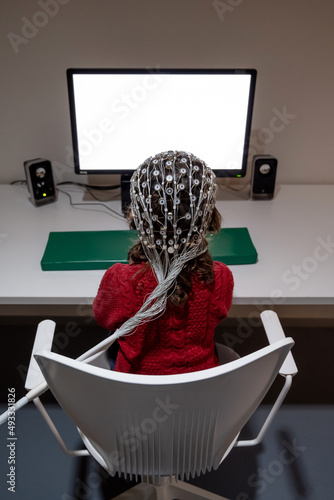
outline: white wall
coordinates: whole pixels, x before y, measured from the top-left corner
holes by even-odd
[[[279,159],[278,181],[282,183],[334,183],[333,155],[334,75],[334,3],[330,0],[213,0],[11,0],[0,0],[2,11],[0,22],[1,31],[0,48],[1,76],[0,80],[1,118],[0,143],[0,182],[5,183],[24,178],[23,161],[31,158],[44,157],[52,160],[57,180],[77,179],[67,158],[67,150],[71,145],[71,141],[65,72],[68,67],[188,67],[254,68],[258,70],[258,76],[253,124],[253,154],[267,153],[275,155]],[[288,115],[282,122],[272,120],[276,114],[285,110]],[[27,20],[40,26],[27,28]],[[220,17],[214,5],[221,5]]]

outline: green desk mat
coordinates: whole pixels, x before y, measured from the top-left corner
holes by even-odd
[[[41,263],[42,271],[77,270],[90,270],[107,269],[117,262],[127,263],[127,252],[137,240],[137,232],[128,230],[115,230],[113,231],[90,231],[50,232],[45,251]],[[254,264],[257,260],[257,252],[252,242],[247,228],[224,228],[216,235],[209,238],[209,250],[214,260],[223,262],[228,265],[247,264]]]

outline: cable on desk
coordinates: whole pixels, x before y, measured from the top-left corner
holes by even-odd
[[[95,205],[106,208],[105,209],[112,213],[108,215],[110,215],[116,217],[120,220],[124,221],[124,216],[107,206],[105,203],[101,202],[96,203],[86,202],[73,202],[72,199],[71,195],[67,192],[63,190],[62,190],[57,187],[57,190],[62,193],[67,195],[69,198],[71,207],[73,208],[80,209],[79,207],[85,207],[86,211],[91,206],[95,206]],[[101,211],[102,213],[106,213],[105,211],[101,210],[93,210],[96,211]]]
[[[94,205],[102,206],[110,212],[112,216],[117,216],[120,220],[124,221],[124,216],[109,207],[93,194],[92,190],[104,191],[109,190],[114,190],[120,188],[120,185],[104,186],[95,186],[87,184],[71,181],[64,181],[56,184],[56,189],[69,197],[72,208],[78,208],[79,206],[83,206],[88,207]],[[58,188],[62,185],[72,185],[86,188],[92,197],[100,203],[74,203],[69,193]],[[23,185],[27,184],[27,180],[17,180],[10,183],[12,185],[18,184]],[[105,212],[101,210],[102,213],[107,213]]]
[[[17,181],[13,181],[9,184],[12,185],[19,184],[23,185],[28,183],[27,182],[26,180],[15,180]]]
[[[73,181],[62,181],[64,182],[57,183],[57,186],[69,184],[75,185],[91,189],[100,190],[113,190],[121,187],[120,185],[102,186],[91,185],[77,182]]]
[[[61,185],[72,185],[81,187],[86,188],[89,193],[92,197],[98,201],[104,201],[100,199],[91,191],[95,190],[100,191],[104,191],[115,190],[121,187],[120,185],[104,186],[97,186],[81,183],[74,181],[64,181],[59,183],[55,186],[57,187]]]
[[[222,187],[227,190],[230,190],[236,192],[240,192],[244,190],[250,186],[251,182],[250,181],[244,184],[243,184],[241,188],[235,188],[229,185],[224,185],[219,183],[218,185]]]

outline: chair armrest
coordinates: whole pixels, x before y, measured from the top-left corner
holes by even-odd
[[[289,352],[278,373],[285,378],[285,383],[270,412],[262,426],[256,438],[247,440],[240,440],[235,443],[235,447],[252,446],[259,444],[262,440],[283,402],[292,384],[292,378],[298,371],[291,352]],[[261,318],[268,340],[269,344],[273,344],[281,340],[286,338],[285,334],[278,317],[276,313],[270,310],[268,310],[261,313]]]
[[[52,433],[62,450],[66,454],[72,456],[89,456],[90,454],[87,449],[81,450],[69,450],[66,445],[59,433],[56,427],[39,398],[40,397],[36,397],[33,401],[36,407],[41,414]]]
[[[269,343],[272,344],[278,341],[286,338],[285,334],[282,327],[277,315],[274,311],[268,310],[261,313],[261,318]],[[298,371],[293,357],[290,351],[289,352],[279,372],[283,376],[291,375],[295,375]]]
[[[55,322],[51,320],[45,320],[40,322],[37,329],[27,374],[25,386],[26,390],[30,390],[37,386],[43,382],[46,382],[39,367],[33,355],[38,351],[43,350],[51,351],[51,350],[55,328]]]
[[[292,375],[285,375],[285,382],[283,387],[281,391],[269,413],[258,434],[256,438],[245,440],[236,441],[235,445],[236,447],[251,446],[257,445],[261,443],[266,433],[275,417],[285,398],[287,394],[290,389],[292,382]]]

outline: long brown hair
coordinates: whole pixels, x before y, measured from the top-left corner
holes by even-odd
[[[203,283],[210,284],[214,282],[214,276],[213,261],[208,249],[203,253],[186,263],[176,280],[176,284],[168,298],[168,302],[173,305],[180,306],[184,305],[187,302],[192,282],[192,276],[196,275]],[[129,262],[138,263],[148,262],[147,258],[144,251],[141,243],[137,241],[128,252],[128,258]],[[209,234],[216,234],[220,231],[222,218],[216,207],[214,207],[208,229]],[[130,229],[136,229],[129,210],[128,217]],[[208,248],[208,240],[203,237],[203,248]]]

